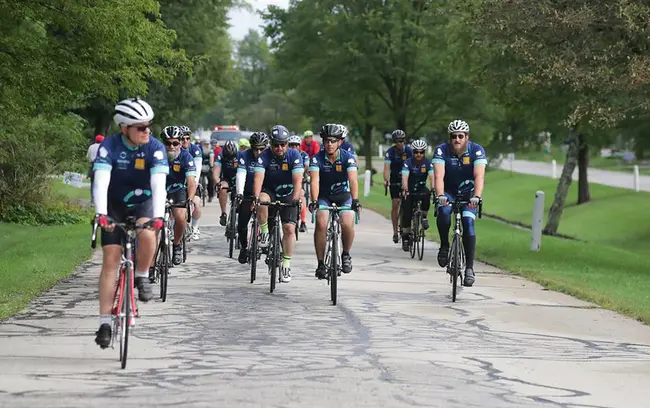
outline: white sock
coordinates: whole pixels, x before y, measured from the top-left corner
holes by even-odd
[[[110,315],[100,315],[100,319],[99,317],[100,322],[100,326],[104,324],[109,324],[109,326],[112,322],[112,316]]]
[[[149,271],[143,271],[145,272],[137,271],[136,271],[134,275],[135,278],[148,278],[149,276]]]
[[[191,224],[192,224],[192,228],[196,228],[197,227],[199,223],[199,219],[194,219],[193,217]]]

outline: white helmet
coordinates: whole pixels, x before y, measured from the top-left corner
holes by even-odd
[[[448,127],[448,133],[460,132],[469,133],[469,126],[465,121],[458,119],[451,122],[450,123]]]
[[[207,143],[211,143],[211,141],[210,136],[206,136],[208,135],[201,137],[200,140],[202,144]]]
[[[115,107],[114,121],[119,127],[124,125],[129,126],[138,123],[143,123],[150,122],[154,117],[154,112],[150,105],[142,99],[136,98],[129,98],[131,99],[126,99],[118,103]]]
[[[196,134],[195,134],[193,138],[195,142],[199,142],[200,140],[200,135]]]
[[[342,139],[346,139],[348,134],[348,130],[346,126],[342,125],[339,126],[341,126],[343,130]]]
[[[288,144],[301,144],[302,140],[300,136],[296,135],[291,135],[288,140]]]
[[[422,150],[426,150],[428,145],[427,144],[424,140],[416,140],[411,143],[411,148],[414,150],[418,150],[418,151]]]

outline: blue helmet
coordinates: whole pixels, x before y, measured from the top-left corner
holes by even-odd
[[[270,136],[271,142],[273,142],[288,143],[289,137],[290,136],[289,132],[285,126],[281,125],[276,125],[272,127]]]

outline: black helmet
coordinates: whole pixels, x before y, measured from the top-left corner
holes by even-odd
[[[406,139],[406,135],[404,131],[400,129],[397,129],[392,132],[391,137],[393,141],[404,140]]]
[[[277,125],[272,127],[271,132],[271,137],[270,135],[271,142],[288,143],[289,136],[289,132],[285,126],[281,125]]]
[[[223,157],[228,158],[232,158],[236,156],[238,148],[237,147],[234,141],[231,140],[227,140],[223,148]]]
[[[319,134],[321,138],[329,137],[333,137],[339,139],[343,138],[346,130],[342,125],[337,124],[329,123],[331,124],[326,124],[321,127]]]
[[[263,132],[256,132],[251,135],[249,140],[252,147],[253,146],[260,147],[264,147],[268,144],[269,140],[269,137]]]
[[[181,135],[181,129],[177,126],[166,126],[166,127],[162,129],[160,136],[161,140],[166,141],[164,140],[173,139],[180,139]]]

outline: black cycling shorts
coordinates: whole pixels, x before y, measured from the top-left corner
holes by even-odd
[[[115,203],[109,201],[107,215],[118,222],[123,222],[127,216],[134,216],[138,219],[143,218],[153,219],[153,214],[152,199],[145,201],[145,202],[128,207],[123,203],[119,202]],[[126,237],[123,231],[118,227],[115,227],[113,231],[109,232],[102,229],[101,234],[101,246],[112,245],[121,245],[123,241]]]
[[[282,224],[296,224],[297,220],[297,207],[293,206],[294,207],[286,207],[280,208],[280,216]],[[278,199],[280,202],[289,204],[292,203],[292,194]],[[263,189],[262,192],[268,194],[271,202],[276,201],[275,193],[266,189]],[[274,218],[276,209],[269,207],[269,223]]]

